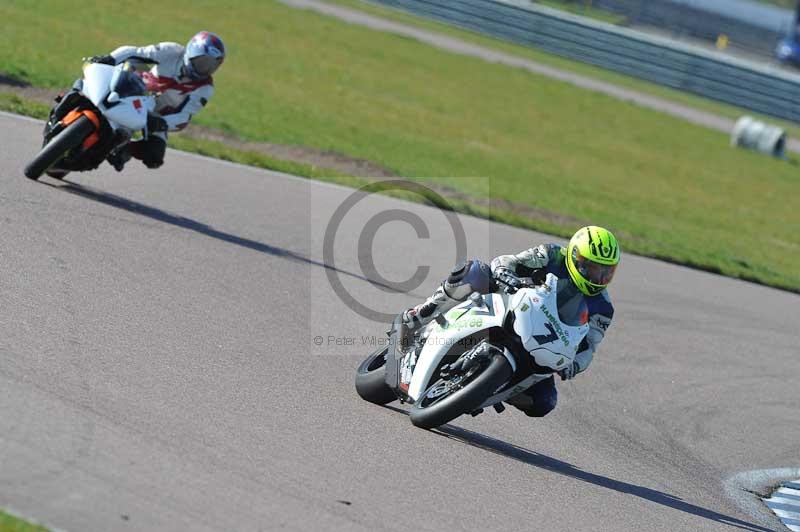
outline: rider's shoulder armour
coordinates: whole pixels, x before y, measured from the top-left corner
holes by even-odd
[[[607,290],[605,290],[594,296],[586,296],[586,300],[590,317],[598,314],[607,317],[609,320],[613,318],[614,312],[614,308]]]

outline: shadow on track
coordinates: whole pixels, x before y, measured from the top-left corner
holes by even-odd
[[[394,293],[404,293],[388,285],[368,278],[360,274],[340,269],[336,267],[292,251],[221,231],[195,220],[168,212],[136,201],[65,180],[60,180],[58,185],[42,181],[40,183],[56,189],[132,213],[146,217],[178,227],[196,232],[200,234],[262,253],[335,271],[340,274],[364,281]]]
[[[772,529],[744,521],[686,502],[679,498],[660,491],[614,479],[582,470],[566,462],[472,431],[447,424],[431,431],[432,433],[533,466],[622,493],[636,496],[649,501],[722,524],[753,532],[772,532]],[[408,415],[406,411],[386,404],[385,408]]]

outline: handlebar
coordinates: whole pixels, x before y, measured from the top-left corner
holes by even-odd
[[[521,288],[530,288],[538,286],[531,277],[519,277],[502,273],[495,276],[495,280],[507,294],[513,294]]]

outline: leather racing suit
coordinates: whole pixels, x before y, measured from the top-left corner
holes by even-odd
[[[495,258],[490,266],[480,261],[474,260],[453,270],[450,275],[425,302],[405,312],[403,318],[408,327],[412,329],[424,324],[454,307],[475,292],[486,294],[497,289],[493,278],[504,270],[520,277],[526,277],[551,273],[560,278],[569,278],[566,263],[565,248],[555,244],[543,244],[514,255],[502,255]],[[584,296],[588,309],[589,330],[580,346],[572,368],[560,372],[562,379],[569,379],[587,369],[613,318],[614,309],[607,291],[603,291],[594,296]],[[533,418],[544,416],[555,408],[557,399],[554,377],[541,381],[525,392],[507,401]]]
[[[157,94],[154,114],[164,120],[159,127],[162,131],[151,132],[147,140],[130,142],[130,154],[123,155],[122,164],[132,156],[143,161],[148,168],[157,168],[162,164],[166,147],[167,131],[179,131],[187,126],[193,115],[197,114],[208,102],[213,94],[213,79],[209,77],[204,79],[196,80],[187,76],[184,65],[184,46],[173,42],[164,42],[143,47],[123,46],[116,49],[110,54],[116,64],[126,61],[145,63],[154,65],[151,69],[140,74],[148,90]]]

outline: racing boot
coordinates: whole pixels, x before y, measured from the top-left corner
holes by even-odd
[[[121,147],[114,151],[107,157],[107,161],[114,167],[117,172],[121,172],[126,164],[132,157],[132,153],[130,147],[126,144],[125,146]]]
[[[447,281],[439,286],[433,294],[423,303],[407,310],[403,312],[402,316],[400,333],[401,349],[405,351],[412,345],[414,331],[415,331],[426,325],[432,320],[443,314],[462,302],[449,296],[446,290]]]
[[[465,288],[457,276],[464,267],[455,269],[446,280],[436,290],[431,296],[422,303],[403,312],[402,325],[400,331],[401,349],[406,350],[411,344],[415,331],[423,327],[435,319],[447,313],[447,311],[464,301],[471,291]],[[464,298],[456,298],[449,294],[463,294]]]
[[[402,327],[400,332],[401,348],[406,349],[410,346],[413,339],[413,331],[425,325],[440,316],[467,299],[474,291],[483,294],[491,292],[494,288],[494,282],[490,266],[478,260],[471,260],[457,266],[453,269],[448,277],[425,302],[404,312],[402,316]]]
[[[407,324],[412,329],[416,329],[427,324],[437,316],[446,312],[461,302],[452,298],[447,294],[444,283],[438,287],[434,293],[424,302],[403,312],[403,322]]]
[[[69,175],[69,170],[64,169],[55,167],[51,167],[45,171],[45,174],[52,178],[58,179],[60,180],[64,178],[68,173]]]

